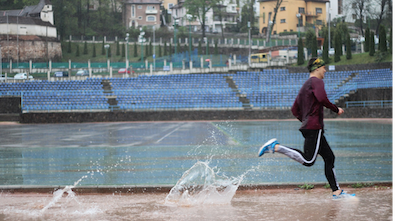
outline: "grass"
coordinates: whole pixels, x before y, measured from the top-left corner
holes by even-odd
[[[346,65],[363,64],[380,63],[376,61],[379,55],[379,52],[376,52],[374,56],[370,56],[368,52],[365,53],[353,54],[352,55],[352,59],[348,59],[347,60],[346,55],[340,56],[341,60],[337,62],[333,62],[334,58],[333,56],[329,57],[331,62],[327,65]],[[392,62],[392,54],[387,54],[384,59],[383,59],[379,62]],[[305,67],[307,64],[306,60],[303,65],[292,65],[294,66]]]
[[[299,188],[309,190],[309,189],[313,189],[314,187],[314,185],[312,184],[306,184],[306,183],[303,185],[299,185]]]

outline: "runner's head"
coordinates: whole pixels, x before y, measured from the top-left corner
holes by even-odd
[[[318,58],[311,58],[308,63],[307,67],[310,73],[319,78],[322,79],[324,78],[324,75],[326,71],[325,68],[325,63],[322,59]]]

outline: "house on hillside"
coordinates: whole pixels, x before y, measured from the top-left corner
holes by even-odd
[[[223,1],[214,8],[210,9],[206,14],[205,25],[205,32],[220,33],[224,28],[224,30],[230,25],[236,25],[237,23],[238,13],[235,1],[228,0]],[[184,5],[185,0],[179,0],[178,4],[172,7],[171,6],[172,12],[172,18],[171,27],[174,23],[174,19],[177,24],[181,26],[192,26],[192,30],[197,31],[201,31],[201,23],[199,18],[191,18],[187,16],[187,10]]]
[[[157,30],[161,25],[161,1],[157,0],[125,0],[123,2],[122,13],[122,17],[124,26],[128,29],[132,27],[134,28],[147,27],[151,27],[155,26]]]
[[[11,60],[22,62],[26,62],[30,60],[37,61],[58,60],[62,55],[61,44],[57,37],[57,31],[54,25],[54,19],[52,5],[49,0],[41,0],[37,5],[29,6],[25,6],[24,9],[0,11],[0,39],[2,62],[7,62]]]
[[[273,30],[270,30],[272,35],[278,34],[282,32],[304,32],[306,31],[305,27],[308,25],[314,27],[317,33],[323,26],[327,24],[327,13],[326,6],[329,0],[288,0],[283,2],[277,10],[277,14],[275,22],[273,26]],[[268,34],[268,27],[273,21],[274,12],[276,4],[276,0],[259,0],[260,4],[259,32],[264,34]]]

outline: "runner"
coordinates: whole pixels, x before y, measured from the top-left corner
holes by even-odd
[[[339,115],[343,114],[344,110],[333,104],[328,100],[324,85],[323,79],[326,71],[325,66],[325,62],[319,58],[311,58],[308,63],[307,67],[310,73],[310,77],[302,86],[291,109],[293,114],[302,123],[300,130],[305,139],[304,146],[304,152],[300,151],[300,150],[280,145],[276,138],[270,140],[263,145],[259,151],[259,157],[261,157],[264,153],[269,151],[273,153],[276,152],[283,154],[300,163],[308,167],[312,166],[315,162],[318,154],[321,155],[325,163],[325,175],[329,183],[333,193],[333,198],[335,199],[355,196],[355,194],[348,194],[341,190],[336,178],[334,166],[335,157],[324,136],[323,107],[325,106]]]

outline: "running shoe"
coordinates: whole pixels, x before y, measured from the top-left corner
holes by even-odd
[[[278,143],[276,138],[273,138],[268,141],[260,148],[258,154],[260,158],[265,152],[270,152],[274,153],[275,152],[274,148],[276,144],[280,144]]]
[[[348,198],[355,197],[355,194],[349,194],[342,190],[342,192],[338,195],[333,195],[333,199],[339,199]]]

